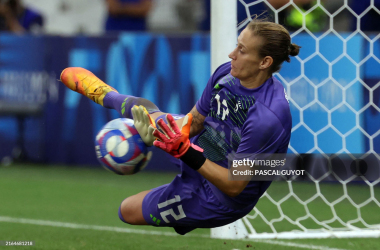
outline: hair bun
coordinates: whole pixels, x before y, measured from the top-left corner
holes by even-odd
[[[301,47],[293,43],[291,45],[290,43],[289,49],[290,47],[289,54],[291,56],[297,56],[299,53],[299,51]]]

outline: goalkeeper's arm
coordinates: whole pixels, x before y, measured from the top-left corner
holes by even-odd
[[[158,120],[157,124],[160,128],[160,130],[155,129],[153,135],[159,139],[158,141],[154,141],[154,145],[160,148],[175,157],[180,159],[191,168],[197,171],[218,188],[224,193],[232,197],[236,196],[241,193],[248,183],[250,181],[242,180],[235,180],[233,181],[228,179],[228,172],[229,170],[205,158],[202,153],[203,149],[191,143],[189,139],[190,128],[190,124],[194,124],[192,121],[193,118],[191,113],[184,117],[184,122],[179,129],[176,122],[170,114],[166,116],[168,123],[167,125],[162,119]]]
[[[190,129],[190,134],[189,138],[191,138],[197,135],[202,131],[204,127],[203,125],[205,118],[205,116],[201,115],[198,111],[195,105],[190,112],[188,112],[192,114],[193,118]],[[150,114],[151,118],[156,121],[158,117],[163,116],[161,115],[165,115],[168,113],[159,112],[155,112],[157,113]],[[179,127],[181,127],[183,122],[184,118],[182,118],[175,121]]]

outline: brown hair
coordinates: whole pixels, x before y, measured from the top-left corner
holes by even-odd
[[[247,28],[251,31],[254,36],[260,36],[263,40],[263,44],[259,49],[259,53],[260,57],[271,56],[273,60],[270,71],[271,74],[280,70],[281,66],[284,61],[290,62],[290,56],[294,56],[298,55],[301,47],[291,42],[291,38],[289,33],[282,25],[271,22],[266,19],[260,19],[256,17],[248,24]]]

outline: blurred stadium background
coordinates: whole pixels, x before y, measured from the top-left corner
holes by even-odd
[[[122,200],[128,196],[170,182],[178,170],[160,159],[168,157],[154,148],[154,158],[145,171],[134,176],[117,176],[103,170],[97,162],[94,149],[94,136],[107,121],[119,117],[116,112],[106,109],[67,89],[57,81],[62,70],[69,66],[85,67],[121,92],[144,97],[157,103],[161,110],[172,113],[187,113],[201,94],[210,74],[210,0],[155,0],[147,19],[148,29],[143,32],[105,32],[104,25],[107,14],[106,2],[102,0],[23,0],[24,5],[40,11],[45,21],[43,30],[38,33],[13,34],[5,31],[0,34],[0,240],[32,240],[36,249],[241,249],[253,247],[257,249],[378,249],[378,239],[303,239],[283,240],[254,239],[236,240],[210,239],[210,230],[199,229],[184,237],[176,236],[173,230],[164,228],[134,227],[122,223],[117,216],[117,209]],[[302,46],[301,54],[289,64],[285,63],[281,73],[276,75],[282,82],[289,96],[293,120],[293,131],[289,153],[348,153],[356,154],[371,153],[377,156],[380,151],[380,86],[380,57],[379,30],[366,31],[358,21],[380,13],[377,0],[364,1],[364,8],[355,12],[355,0],[311,1],[307,10],[292,4],[275,8],[266,1],[237,0],[238,24],[250,15],[266,11],[278,21],[285,12],[294,19],[286,19],[294,42]],[[380,223],[380,193],[378,179],[372,180],[339,181],[335,178],[321,178],[325,182],[300,181],[293,184],[275,181],[246,222],[255,226],[256,232],[277,232],[308,228],[320,228],[348,227],[355,232],[356,228],[377,228]],[[301,12],[301,26],[296,29],[290,20],[297,21]]]

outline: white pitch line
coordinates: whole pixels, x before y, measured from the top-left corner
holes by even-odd
[[[6,222],[15,223],[28,224],[46,226],[60,227],[64,228],[81,229],[86,229],[102,231],[108,231],[124,233],[132,233],[150,235],[178,236],[180,236],[179,234],[171,232],[166,232],[150,230],[133,229],[117,227],[105,226],[90,225],[71,223],[60,222],[56,221],[38,220],[33,219],[17,218],[2,216],[0,216],[0,222]],[[210,238],[210,236],[205,234],[190,234],[186,236],[201,237]]]
[[[57,227],[65,228],[80,229],[87,229],[101,231],[108,231],[124,233],[132,233],[148,235],[159,235],[176,237],[181,236],[176,233],[148,230],[135,229],[116,227],[106,226],[90,225],[71,223],[44,220],[40,220],[21,218],[16,218],[4,216],[0,216],[0,222],[4,222],[26,224]],[[343,249],[331,248],[324,246],[318,246],[306,244],[300,244],[291,242],[287,242],[274,240],[266,240],[244,239],[236,239],[238,240],[270,244],[274,245],[287,246],[309,249],[324,250],[345,250]],[[195,237],[210,238],[210,235],[206,234],[188,234],[187,237]]]
[[[320,250],[345,250],[347,249],[331,248],[324,246],[319,246],[308,244],[302,244],[291,242],[282,241],[274,240],[257,240],[247,239],[243,239],[241,240],[247,241],[251,241],[270,244],[276,245],[287,246],[302,248]]]

